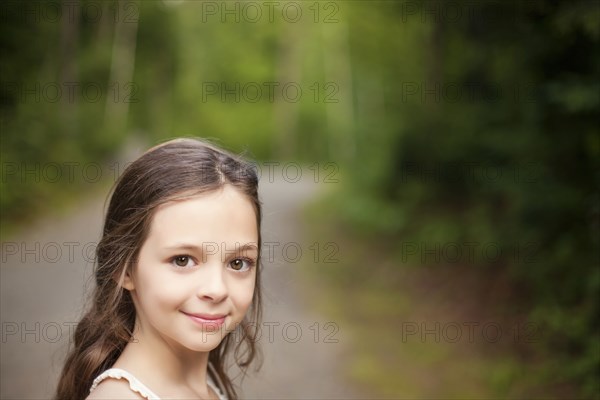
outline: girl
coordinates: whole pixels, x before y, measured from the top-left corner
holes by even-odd
[[[225,373],[225,359],[231,352],[237,365],[245,371],[257,355],[255,326],[259,323],[261,308],[260,280],[261,206],[258,197],[258,180],[256,171],[251,164],[216,147],[195,139],[176,139],[152,148],[130,165],[116,183],[106,216],[102,238],[96,249],[95,286],[92,305],[77,326],[74,336],[74,346],[69,353],[57,387],[56,400],[89,399],[149,399],[170,398],[232,399],[237,396],[231,380]]]

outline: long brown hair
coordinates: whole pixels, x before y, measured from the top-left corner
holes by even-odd
[[[130,293],[121,286],[126,273],[130,270],[148,233],[154,210],[160,205],[186,193],[204,193],[216,190],[226,184],[233,185],[250,200],[256,213],[259,244],[261,249],[261,207],[258,196],[258,176],[253,164],[204,141],[188,138],[172,140],[152,148],[127,167],[115,185],[106,215],[102,237],[96,248],[95,285],[89,309],[78,324],[74,334],[73,346],[68,353],[58,384],[55,396],[56,400],[86,399],[93,380],[100,373],[114,364],[133,335],[136,312]],[[245,318],[237,328],[237,335],[228,334],[209,355],[209,361],[213,368],[209,368],[208,372],[213,380],[221,383],[221,388],[230,400],[237,397],[233,383],[226,373],[226,358],[231,352],[236,363],[243,373],[259,354],[256,341],[257,330],[251,328],[258,326],[261,317],[260,250],[256,274],[256,283],[251,306]]]

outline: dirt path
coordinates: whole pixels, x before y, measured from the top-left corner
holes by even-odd
[[[18,399],[49,398],[52,394],[70,336],[82,308],[87,278],[91,275],[92,269],[91,257],[101,229],[103,199],[93,199],[65,218],[47,218],[31,228],[26,234],[2,243],[0,278],[0,309],[2,328],[2,336],[0,358],[0,399]]]
[[[91,286],[90,276],[92,271],[91,255],[100,233],[104,194],[89,201],[67,216],[45,219],[21,236],[2,242],[0,277],[0,308],[2,327],[0,362],[0,399],[48,399],[53,392],[71,332],[80,314],[86,292]],[[265,356],[263,367],[259,373],[246,378],[243,383],[242,397],[250,399],[265,398],[349,398],[357,395],[340,376],[339,354],[349,351],[344,329],[325,316],[312,313],[306,305],[307,300],[298,275],[300,266],[312,259],[311,243],[303,243],[299,237],[300,207],[319,193],[319,187],[307,169],[300,181],[292,182],[277,168],[270,177],[265,168],[261,182],[261,194],[264,205],[263,241],[266,245],[263,280],[265,311],[260,342]]]
[[[271,180],[264,170],[261,182],[261,194],[264,207],[263,229],[264,267],[263,291],[265,302],[265,314],[263,318],[261,343],[264,354],[264,365],[259,374],[247,379],[243,386],[243,398],[254,399],[346,399],[359,396],[340,376],[339,356],[345,351],[350,351],[344,330],[335,320],[311,312],[306,305],[309,291],[304,288],[300,279],[300,268],[313,260],[315,253],[315,243],[301,240],[298,228],[302,223],[299,209],[323,188],[321,184],[315,184],[313,172],[305,167],[301,181],[294,182],[278,168]]]

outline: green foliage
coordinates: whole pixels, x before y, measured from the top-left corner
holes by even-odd
[[[380,128],[369,130],[369,146],[360,146],[354,161],[363,168],[355,168],[341,207],[347,219],[360,228],[419,243],[494,242],[503,250],[503,258],[493,263],[477,258],[474,266],[508,270],[528,302],[532,319],[546,328],[544,345],[538,350],[549,359],[560,360],[549,367],[547,379],[566,379],[579,385],[585,398],[599,395],[597,386],[599,326],[598,247],[599,232],[598,213],[600,68],[598,27],[590,22],[598,13],[599,3],[590,1],[570,2],[535,1],[524,4],[518,2],[482,3],[483,14],[491,18],[465,18],[451,22],[432,19],[425,25],[417,14],[411,23],[429,26],[427,46],[415,46],[420,29],[414,28],[410,37],[411,17],[404,26],[404,41],[393,35],[393,27],[381,28],[384,45],[394,48],[397,42],[413,43],[408,52],[416,66],[401,65],[390,51],[384,66],[395,66],[394,77],[385,81],[384,108],[395,111],[374,117],[363,125]],[[380,59],[357,57],[356,64],[366,69],[382,68]],[[358,54],[382,45],[355,40]],[[457,2],[463,11],[469,9],[467,2]]]

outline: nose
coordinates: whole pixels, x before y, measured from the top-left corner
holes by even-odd
[[[205,265],[205,273],[200,276],[197,292],[197,297],[202,300],[215,303],[219,303],[227,297],[228,293],[222,266],[218,263],[212,263],[209,265]]]

